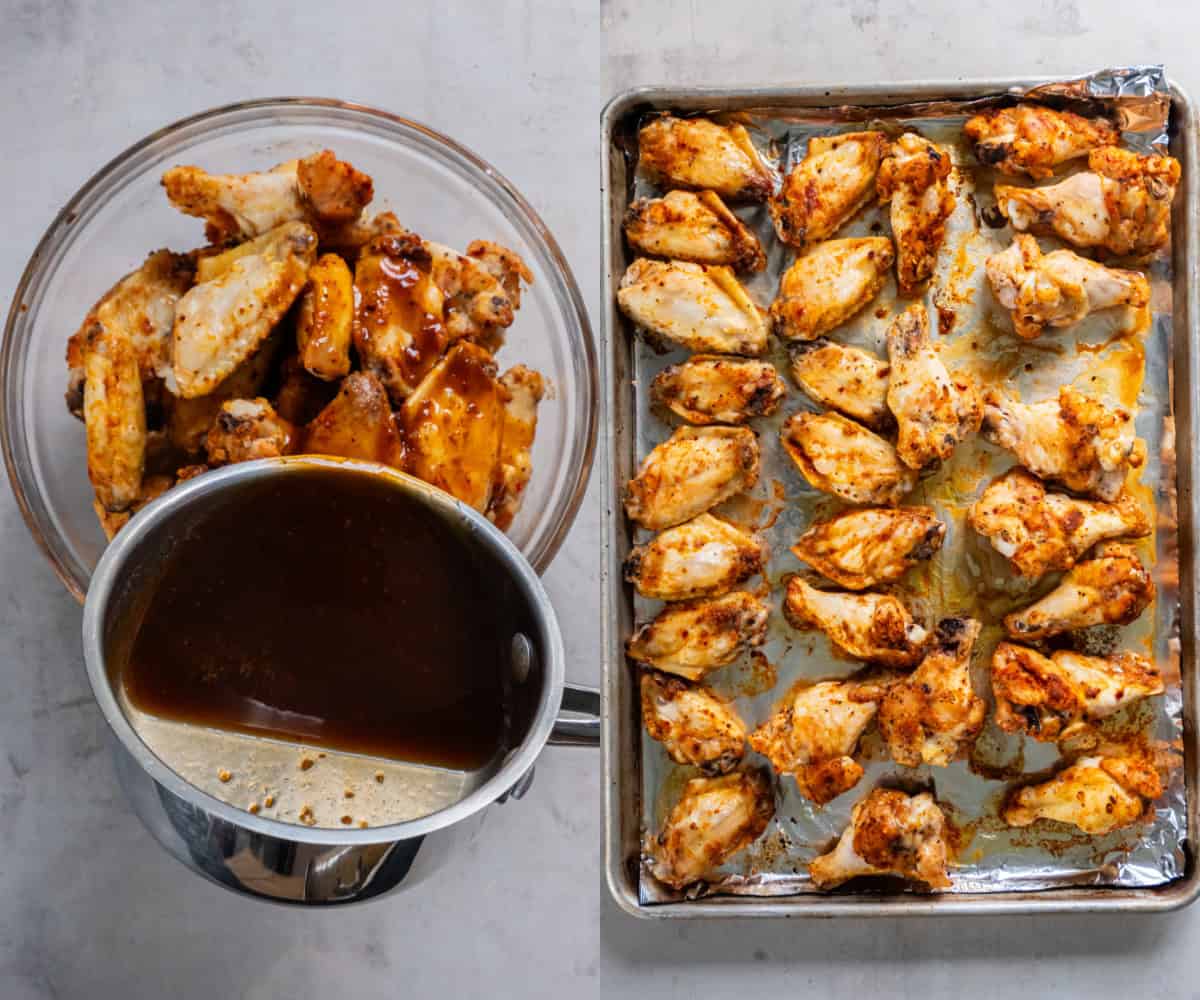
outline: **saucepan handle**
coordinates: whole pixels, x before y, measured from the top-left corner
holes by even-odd
[[[559,713],[548,743],[554,745],[598,747],[600,743],[601,721],[601,702],[600,693],[597,689],[571,685],[565,685],[563,692]]]

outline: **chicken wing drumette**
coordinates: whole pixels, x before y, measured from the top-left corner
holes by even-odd
[[[876,430],[884,429],[892,423],[893,418],[887,404],[887,389],[891,368],[886,362],[867,351],[821,338],[814,341],[797,344],[792,353],[791,371],[798,384],[815,401]]]
[[[723,126],[703,118],[681,118],[662,116],[642,127],[639,133],[639,167],[660,184],[676,187],[714,191],[723,198],[734,200],[762,201],[772,193],[776,179],[774,173],[758,152],[745,128],[738,124]]]
[[[758,537],[706,512],[687,522],[664,531],[649,542],[633,549],[625,562],[625,575],[643,597],[672,601],[723,594],[763,570],[767,549]]]
[[[856,504],[897,504],[916,485],[917,473],[900,461],[895,448],[889,442],[854,422],[836,413],[815,414],[800,411],[788,419],[781,432],[784,447],[808,482],[815,488]]]
[[[652,621],[640,625],[627,642],[626,654],[635,661],[697,682],[711,671],[728,665],[749,650],[762,645],[765,640],[769,611],[767,605],[753,595],[743,591],[736,591],[720,597],[668,604]]]
[[[900,600],[892,595],[817,590],[798,576],[788,580],[783,611],[790,625],[799,630],[818,629],[827,635],[833,644],[849,656],[897,668],[911,667],[921,659],[929,637],[926,629],[916,622]]]
[[[685,362],[667,367],[655,376],[650,389],[653,399],[690,423],[702,425],[715,424],[743,424],[752,419],[773,414],[788,391],[773,365],[764,361],[716,355],[694,355]]]
[[[641,677],[641,704],[643,721],[649,736],[662,744],[671,760],[682,765],[693,765],[710,774],[721,774],[732,770],[744,756],[746,733],[745,725],[732,706],[719,698],[706,688],[646,670]]]
[[[981,162],[1007,174],[1026,174],[1036,179],[1049,178],[1057,165],[1088,155],[1092,150],[1118,144],[1120,134],[1111,123],[1103,119],[1089,118],[1073,113],[1030,104],[1021,104],[1014,107],[986,111],[969,119],[962,129],[974,145],[975,156]]]
[[[853,508],[811,525],[792,548],[794,554],[829,579],[846,589],[861,590],[899,580],[907,570],[921,561],[930,559],[941,547],[946,533],[946,526],[929,507]]]
[[[826,240],[796,260],[782,275],[778,295],[770,309],[776,335],[788,340],[812,340],[848,321],[874,299],[884,284],[894,258],[891,240],[885,237]]]
[[[897,284],[902,295],[912,296],[933,272],[939,251],[945,238],[946,222],[955,209],[956,198],[949,181],[952,169],[949,151],[912,132],[901,135],[890,147],[880,166],[877,181],[877,190],[881,202],[891,201],[890,216],[897,257]]]
[[[626,239],[635,250],[653,256],[708,265],[726,265],[738,270],[762,271],[766,264],[766,255],[756,235],[729,209],[714,191],[671,191],[661,198],[636,200],[629,206],[624,222]]]
[[[295,451],[299,443],[297,429],[277,414],[269,402],[260,396],[253,399],[235,399],[224,402],[206,438],[205,446],[209,464],[215,466],[285,455]]]

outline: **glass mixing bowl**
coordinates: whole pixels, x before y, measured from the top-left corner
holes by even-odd
[[[538,370],[548,379],[532,456],[533,472],[522,507],[508,534],[539,573],[547,567],[573,520],[587,483],[595,443],[598,381],[594,342],[579,290],[557,243],[527,201],[487,163],[450,139],[418,123],[367,107],[320,99],[271,99],[226,106],[170,125],[126,150],[89,180],[58,215],[36,249],[16,289],[6,325],[0,363],[3,404],[2,446],[11,482],[26,522],[66,586],[81,600],[106,541],[92,508],[83,425],[67,412],[65,344],[94,302],[118,279],[160,246],[183,251],[203,243],[203,221],[182,215],[169,204],[159,182],[163,170],[177,164],[194,164],[214,172],[247,173],[327,148],[373,177],[376,196],[367,212],[393,210],[403,224],[430,240],[462,250],[474,239],[496,240],[521,254],[534,275],[498,360],[503,369],[519,361]]]

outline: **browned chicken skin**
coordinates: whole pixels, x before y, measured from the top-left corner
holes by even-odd
[[[394,422],[386,391],[379,379],[367,372],[355,372],[345,378],[337,395],[305,429],[304,450],[311,453],[332,455],[381,463],[399,467],[404,466],[404,452],[402,443]]]
[[[650,671],[643,671],[641,679],[641,702],[643,722],[650,737],[663,745],[668,755],[676,764],[697,766],[707,774],[721,774],[732,770],[743,758],[746,736],[745,726],[731,704],[718,698],[706,688]]]
[[[343,377],[350,371],[350,353],[354,311],[353,276],[343,259],[333,252],[321,256],[309,270],[307,287],[301,297],[296,323],[296,337],[301,363],[314,376],[327,380]]]
[[[630,659],[697,682],[711,671],[728,665],[742,655],[765,642],[769,609],[760,599],[744,591],[737,591],[716,598],[670,603],[651,621],[641,624],[627,642],[626,653]]]
[[[1084,117],[1074,113],[1030,104],[984,112],[969,119],[962,130],[973,143],[976,159],[1005,174],[1025,174],[1038,180],[1052,177],[1055,166],[1089,154],[1092,150],[1117,144],[1120,135],[1113,125],[1104,119]]]
[[[253,399],[235,399],[224,402],[206,438],[205,446],[209,464],[215,466],[280,456],[293,452],[299,443],[296,428],[278,415],[266,399],[258,397]]]
[[[838,585],[853,590],[864,590],[882,583],[894,583],[920,561],[928,560],[941,548],[947,528],[930,507],[853,508],[811,525],[792,548],[792,553]]]
[[[685,362],[667,367],[656,375],[651,386],[651,398],[688,422],[699,425],[722,424],[743,424],[752,419],[773,414],[788,391],[774,366],[768,362],[718,355],[694,355]]]
[[[818,590],[798,576],[788,580],[783,611],[790,625],[799,630],[819,629],[844,653],[855,658],[897,668],[911,667],[921,659],[929,637],[927,631],[915,621],[902,602],[896,596],[871,593],[851,593]]]
[[[912,296],[932,274],[939,251],[945,239],[946,222],[955,209],[956,199],[949,182],[952,166],[949,151],[913,133],[905,133],[892,144],[880,167],[877,180],[879,200],[891,203],[890,215],[897,256],[897,284],[902,295]]]
[[[705,512],[683,524],[667,529],[647,543],[634,548],[625,562],[625,578],[645,597],[671,601],[721,595],[763,571],[767,549],[759,538]]]
[[[813,400],[875,430],[887,429],[894,421],[887,404],[887,392],[891,368],[888,363],[867,351],[822,338],[798,345],[792,351],[791,371],[797,383]]]
[[[770,195],[775,183],[775,176],[755,148],[745,128],[736,124],[726,127],[702,118],[683,119],[663,115],[642,127],[639,133],[639,167],[664,186],[714,191],[723,198],[734,200],[762,201]]]
[[[846,322],[869,304],[878,294],[884,284],[894,258],[891,240],[885,237],[826,240],[796,260],[781,277],[778,295],[770,309],[776,335],[787,340],[812,340]]]
[[[916,485],[917,473],[900,461],[895,449],[889,442],[856,423],[836,413],[814,414],[801,411],[789,418],[781,432],[784,447],[811,486],[855,504],[898,504]]]
[[[635,250],[654,256],[703,264],[729,266],[737,270],[760,271],[766,267],[766,255],[756,235],[735,216],[714,191],[671,191],[661,198],[636,200],[629,206],[624,222],[625,236]]]

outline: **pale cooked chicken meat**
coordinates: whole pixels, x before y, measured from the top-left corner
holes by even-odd
[[[891,875],[923,883],[933,890],[950,889],[946,819],[931,794],[923,793],[911,796],[893,789],[876,788],[853,807],[849,824],[832,850],[809,863],[809,875],[817,889],[829,890],[855,877],[871,875]]]
[[[975,531],[989,538],[994,548],[1009,560],[1021,576],[1034,579],[1050,571],[1069,569],[1086,551],[1099,542],[1120,537],[1143,537],[1152,530],[1149,519],[1134,498],[1126,493],[1114,503],[1077,499],[1061,493],[1048,493],[1041,481],[1022,468],[1016,467],[992,481],[969,511],[969,522]]]
[[[1089,656],[1061,649],[1047,656],[1027,647],[1002,641],[994,651],[991,664],[992,689],[996,700],[995,721],[1005,732],[1023,732],[1038,741],[1051,742],[1072,739],[1087,731],[1088,724],[1108,717],[1124,706],[1164,692],[1164,681],[1148,657],[1129,652],[1106,656]]]
[[[796,260],[782,275],[778,295],[770,309],[776,335],[788,340],[812,340],[846,322],[870,303],[882,288],[894,258],[891,240],[885,236],[824,241]]]
[[[293,452],[299,446],[296,428],[278,415],[266,399],[258,397],[253,399],[234,399],[224,402],[206,438],[205,447],[209,464],[216,466],[284,455]]]
[[[1180,162],[1169,156],[1141,155],[1114,147],[1103,147],[1088,154],[1089,171],[1077,173],[1056,184],[1032,188],[996,185],[995,196],[998,209],[1018,232],[1054,235],[1079,248],[1102,248],[1116,255],[1145,256],[1165,246],[1170,236],[1170,207],[1181,176]]]
[[[901,295],[913,295],[933,272],[939,251],[945,239],[946,222],[955,209],[956,199],[949,181],[952,170],[950,151],[908,131],[892,143],[880,166],[877,181],[877,191],[881,202],[890,202],[890,217],[893,237],[896,243],[897,282]]]
[[[766,264],[766,255],[756,235],[729,209],[714,191],[672,191],[660,198],[635,200],[628,208],[624,221],[625,238],[636,251],[653,256],[702,264],[729,266],[738,270],[762,271]]]
[[[1138,271],[1106,267],[1063,248],[1043,255],[1035,237],[1018,232],[1008,248],[990,256],[986,262],[986,274],[994,297],[1000,305],[1011,312],[1015,333],[1026,339],[1036,339],[1048,328],[1068,327],[1084,319],[1089,313],[1121,306],[1140,308],[1149,304],[1150,290],[1148,279]]]
[[[721,774],[732,770],[744,756],[746,733],[745,725],[731,704],[719,698],[706,688],[650,671],[644,671],[641,678],[641,706],[644,725],[650,737],[663,745],[668,755],[676,764],[697,766],[707,774]]]
[[[87,444],[87,470],[99,505],[108,512],[122,512],[133,506],[140,497],[145,466],[147,439],[146,410],[137,352],[130,331],[118,322],[105,322],[101,308],[97,319],[85,333],[83,347],[84,394],[83,405]]]
[[[747,427],[680,427],[666,440],[654,448],[643,461],[636,477],[628,482],[624,508],[630,518],[645,528],[659,530],[679,524],[750,488],[757,482],[759,471],[759,446],[754,432]]]
[[[500,382],[508,397],[504,403],[503,424],[499,462],[494,490],[487,511],[487,516],[502,530],[507,530],[520,508],[526,487],[532,475],[532,451],[537,425],[537,409],[544,393],[544,381],[540,373],[521,365],[517,365],[500,375]]]
[[[891,369],[887,397],[888,405],[898,424],[897,454],[902,462],[914,470],[934,466],[949,458],[957,444],[979,428],[982,411],[974,379],[959,370],[951,377],[930,339],[928,315],[923,304],[914,303],[892,323],[886,335]]]
[[[625,563],[625,577],[643,597],[674,601],[723,594],[763,570],[766,558],[766,547],[760,538],[706,512],[687,522],[666,530],[647,543],[633,548]]]
[[[375,376],[367,372],[354,372],[343,380],[338,394],[307,426],[304,437],[304,450],[310,453],[331,455],[382,463],[401,468],[404,464],[404,447],[395,424],[385,388]]]
[[[799,577],[788,579],[783,610],[790,625],[799,630],[820,629],[845,655],[895,668],[909,668],[921,659],[929,638],[927,630],[915,621],[903,603],[896,596],[873,593],[854,593],[818,590]]]
[[[743,770],[719,777],[694,778],[686,783],[681,797],[664,822],[657,836],[648,836],[646,845],[651,873],[660,881],[677,889],[681,889],[707,876],[762,835],[775,813],[774,795],[768,775],[758,770]]]
[[[781,431],[784,447],[808,482],[816,489],[835,495],[853,504],[895,505],[914,488],[918,474],[901,462],[894,447],[884,439],[837,413],[812,414],[801,410],[788,419]]]
[[[653,399],[690,423],[701,425],[716,424],[739,424],[774,413],[788,390],[773,365],[764,361],[716,355],[694,355],[685,362],[669,366],[655,375],[650,391]]]
[[[1063,385],[1057,397],[1029,405],[1021,403],[997,387],[986,391],[981,429],[986,439],[1009,451],[1036,476],[1060,482],[1074,492],[1093,495],[1110,502],[1121,496],[1129,470],[1139,468],[1145,460],[1145,445],[1136,438],[1134,415],[1123,408],[1108,408],[1069,385]]]
[[[1131,547],[1117,542],[1105,542],[1098,546],[1088,559],[1080,562],[1067,572],[1058,586],[1032,605],[1005,617],[1004,626],[1010,637],[1027,640],[1043,639],[1066,632],[1101,624],[1126,625],[1137,619],[1154,598],[1155,588],[1149,574]]]
[[[765,642],[769,608],[760,599],[744,591],[736,591],[720,597],[668,604],[654,619],[639,626],[626,644],[626,656],[640,663],[695,681],[699,680],[711,671],[728,665],[745,653],[761,645]]]
[[[705,266],[684,262],[668,262],[639,258],[630,265],[622,278],[617,295],[618,305],[633,322],[653,336],[694,351],[759,356],[767,350],[769,328],[764,311],[755,303],[730,269],[722,266]]]
[[[745,128],[737,124],[723,126],[703,118],[681,118],[662,116],[643,126],[639,132],[639,167],[663,186],[710,190],[727,199],[761,201],[770,195],[774,187],[776,176],[758,152]]]
[[[877,130],[830,136],[815,136],[808,141],[805,157],[793,167],[784,180],[781,189],[769,202],[779,239],[802,251],[829,237],[872,199],[877,172],[889,145],[885,135]]]
[[[881,584],[894,583],[919,562],[930,559],[941,547],[946,533],[946,526],[930,507],[908,507],[851,509],[812,524],[792,548],[793,554],[838,585],[853,590],[864,590]]]
[[[944,767],[973,744],[982,729],[987,705],[972,687],[970,668],[972,653],[981,628],[980,621],[965,617],[951,617],[939,621],[924,658],[913,672],[889,687],[880,704],[878,723],[892,759],[904,766],[915,767],[925,764]]]
[[[973,142],[975,156],[981,162],[1007,174],[1026,174],[1036,179],[1051,177],[1056,166],[1083,156],[1100,147],[1117,145],[1120,134],[1110,122],[1099,118],[1087,118],[1069,111],[1060,111],[1032,104],[1021,104],[1013,107],[986,111],[969,119],[963,127],[964,134]]]
[[[344,377],[350,370],[351,360],[350,355],[354,310],[354,296],[353,277],[345,261],[336,253],[324,253],[309,270],[308,285],[301,297],[296,320],[296,339],[301,363],[308,372],[321,379],[330,380]]]
[[[868,351],[819,338],[809,343],[798,344],[792,352],[791,372],[798,384],[815,401],[874,429],[883,429],[892,423],[893,418],[887,404],[887,390],[891,368],[887,363]]]

